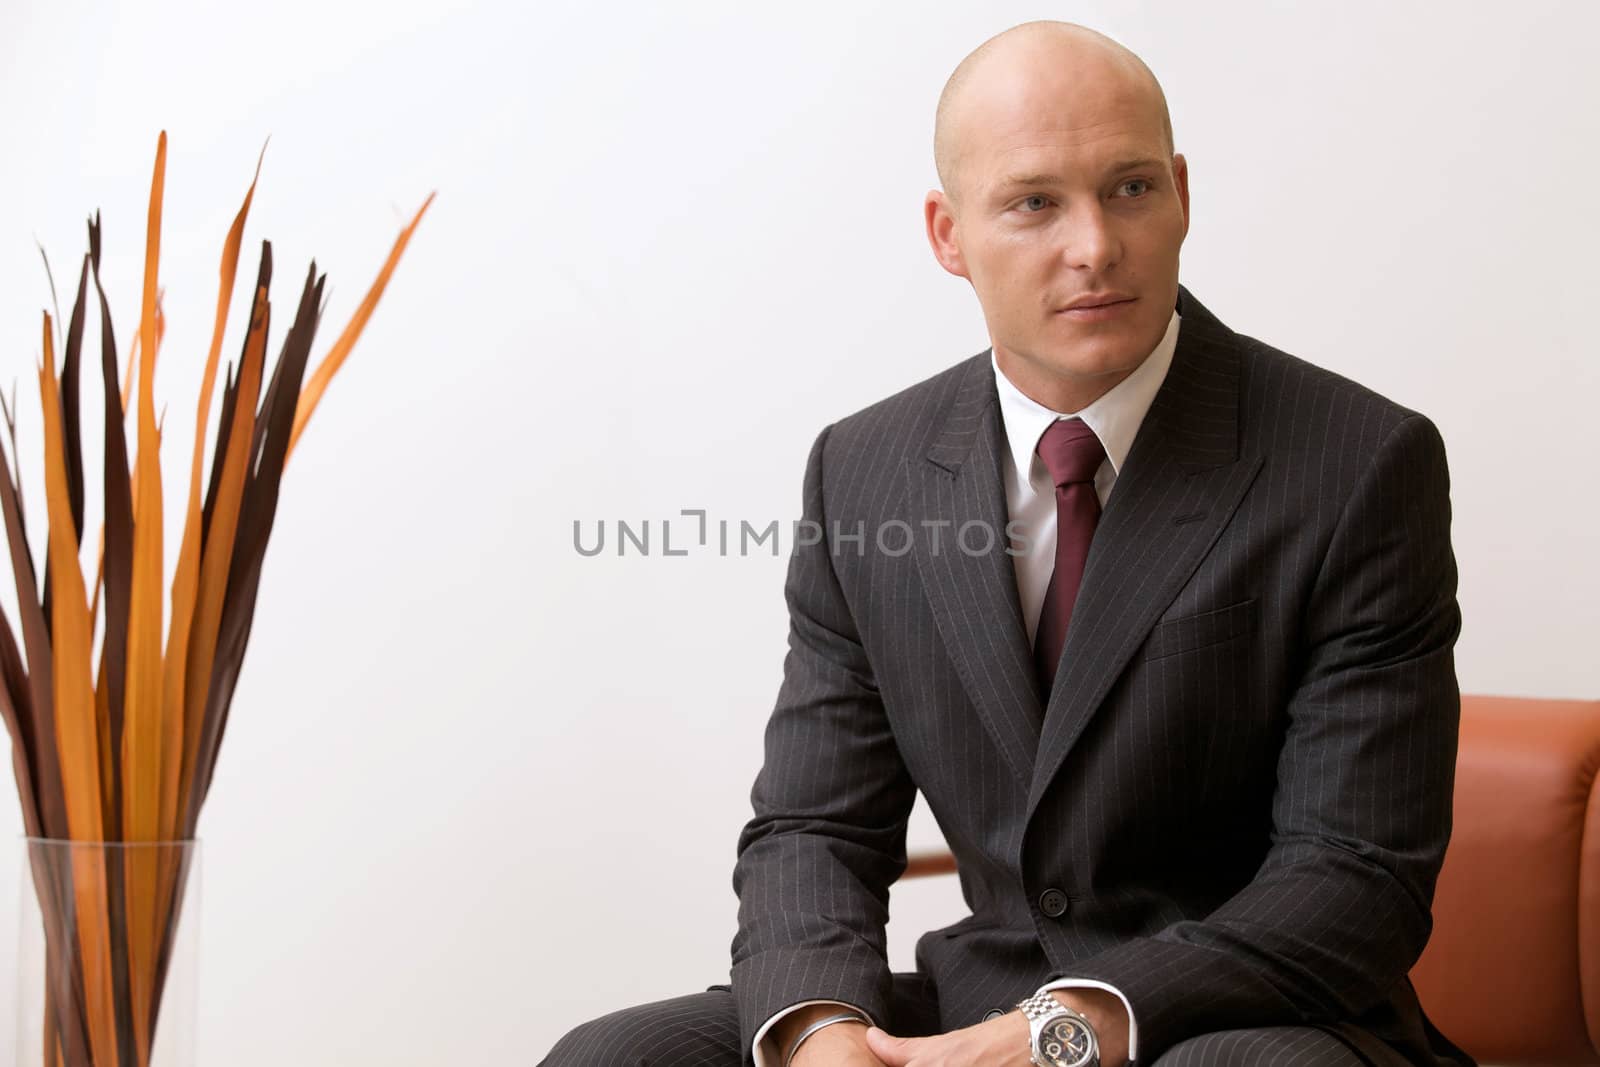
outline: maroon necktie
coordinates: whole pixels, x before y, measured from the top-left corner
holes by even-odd
[[[1054,567],[1041,608],[1034,645],[1036,672],[1047,703],[1083,574],[1084,565],[1101,510],[1093,479],[1106,454],[1102,444],[1091,428],[1079,418],[1055,420],[1040,438],[1036,451],[1051,474],[1056,489],[1057,531]]]

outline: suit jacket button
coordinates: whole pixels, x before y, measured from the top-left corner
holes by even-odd
[[[997,1008],[992,1008],[985,1013],[982,1020],[985,1022],[1004,1016],[1006,1013],[1003,1009]]]
[[[1056,888],[1050,888],[1043,892],[1039,899],[1039,907],[1044,915],[1051,918],[1060,918],[1068,909],[1069,903],[1065,893]]]

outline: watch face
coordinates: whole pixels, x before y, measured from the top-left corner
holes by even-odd
[[[1069,1016],[1053,1018],[1045,1024],[1040,1033],[1039,1048],[1046,1062],[1055,1067],[1078,1067],[1091,1062],[1094,1047],[1091,1035],[1077,1020]]]

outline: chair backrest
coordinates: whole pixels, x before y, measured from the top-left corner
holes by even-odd
[[[1452,836],[1434,898],[1432,937],[1411,975],[1427,1014],[1440,1030],[1481,1062],[1512,1066],[1544,1064],[1600,1065],[1600,760],[1600,702],[1463,695]]]

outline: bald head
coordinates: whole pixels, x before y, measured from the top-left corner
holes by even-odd
[[[1166,98],[1155,76],[1137,55],[1104,35],[1077,24],[1050,20],[1037,20],[1017,25],[987,40],[961,61],[949,78],[939,98],[935,121],[934,152],[940,183],[953,206],[960,203],[963,158],[971,151],[973,117],[982,115],[988,102],[1014,92],[1017,85],[1040,76],[1063,76],[1102,83],[1114,82],[1117,89],[1137,98],[1137,106],[1146,112],[1150,121],[1159,123],[1161,142],[1169,159],[1175,150]]]

